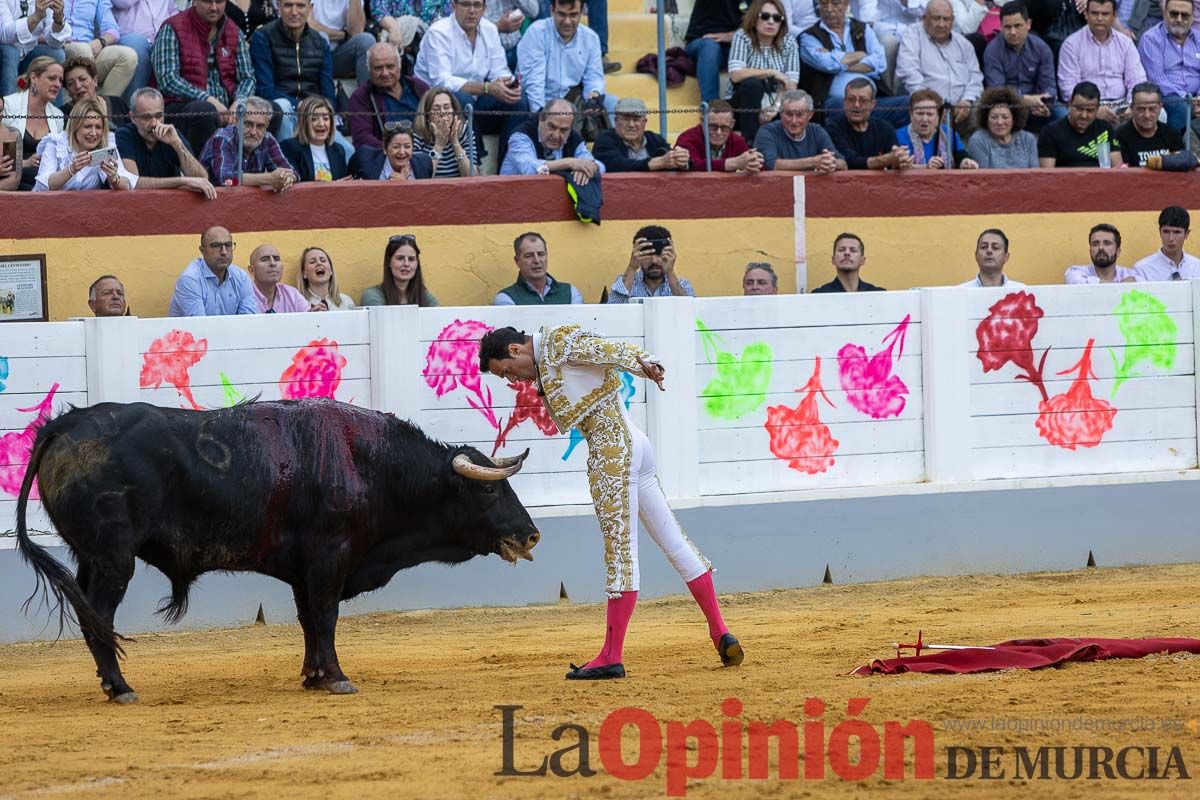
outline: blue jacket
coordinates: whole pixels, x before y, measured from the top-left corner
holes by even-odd
[[[291,40],[278,19],[259,29],[251,38],[249,49],[255,75],[256,95],[268,100],[288,98],[294,106],[307,96],[319,93],[336,106],[336,91],[333,78],[332,52],[328,44],[316,30],[306,25],[299,42]]]
[[[378,180],[387,160],[385,152],[381,149],[370,146],[358,147],[350,161],[350,172],[356,179],[371,180]],[[411,160],[411,167],[414,177],[419,180],[432,178],[433,173],[433,166],[432,161],[428,154],[414,150]]]
[[[284,155],[298,175],[301,182],[310,182],[315,180],[315,169],[311,150],[309,146],[301,143],[294,137],[280,142],[280,147]],[[329,158],[332,177],[336,180],[346,177],[349,173],[344,148],[335,141],[331,141],[326,147],[326,153]]]

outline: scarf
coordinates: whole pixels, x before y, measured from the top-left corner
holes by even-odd
[[[943,113],[937,129],[934,134],[934,155],[942,157],[946,169],[951,169],[954,165],[951,145],[954,135],[951,123],[950,109],[946,108]],[[913,166],[926,166],[924,141],[913,125],[910,123],[908,130],[913,152]]]

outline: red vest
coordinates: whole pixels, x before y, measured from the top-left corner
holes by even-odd
[[[211,29],[208,23],[200,17],[194,6],[171,17],[164,24],[171,27],[179,43],[180,75],[185,81],[203,91],[207,91],[209,57],[211,50],[208,37]],[[227,104],[235,97],[238,84],[237,69],[237,50],[241,34],[238,27],[225,18],[214,41],[216,48],[216,60],[222,85],[227,93],[228,98],[216,98]],[[186,102],[186,98],[176,98],[167,96],[165,102]]]

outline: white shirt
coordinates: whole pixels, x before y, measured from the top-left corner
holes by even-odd
[[[72,32],[69,21],[69,11],[65,12],[62,27],[57,33],[53,29],[53,13],[48,10],[42,22],[31,32],[28,23],[28,15],[21,15],[20,0],[0,0],[0,43],[15,46],[22,57],[32,50],[39,42],[39,38],[44,38],[52,47],[61,48],[72,39]],[[30,11],[35,8],[35,0],[29,0]]]
[[[797,37],[807,29],[818,22],[819,18],[816,8],[816,0],[781,0],[788,23],[788,32],[793,38]],[[875,22],[878,16],[877,5],[881,5],[888,0],[851,0],[849,16],[856,20],[870,24]],[[912,0],[924,6],[927,0]],[[920,12],[916,18],[920,19]]]
[[[311,19],[325,27],[335,30],[343,30],[347,28],[349,0],[312,0],[313,5],[311,15]],[[317,32],[329,43],[329,35],[322,31]]]
[[[874,27],[877,35],[887,34],[898,38],[906,28],[915,23],[919,23],[923,16],[928,0],[908,0],[907,5],[898,0],[878,0],[876,16]]]
[[[50,191],[48,184],[49,177],[67,167],[77,153],[67,143],[67,132],[47,135],[39,145],[41,160],[35,184],[34,191]],[[107,185],[107,177],[99,165],[85,167],[79,171],[60,187],[59,191],[75,191],[97,189]],[[130,189],[135,188],[139,177],[126,170],[122,159],[117,159],[117,173],[128,181]],[[108,137],[108,147],[116,147],[115,137],[111,132]]]
[[[1132,271],[1136,280],[1141,282],[1168,281],[1173,279],[1173,274],[1178,272],[1181,279],[1200,279],[1200,259],[1187,253],[1183,253],[1181,262],[1178,266],[1167,257],[1161,249],[1135,263]]]
[[[479,21],[474,47],[455,17],[452,15],[438,20],[431,25],[423,38],[414,69],[416,77],[432,87],[444,86],[452,91],[459,91],[467,82],[482,82],[511,77],[504,48],[500,42],[498,29],[495,24],[485,19]]]
[[[1069,266],[1065,272],[1065,283],[1069,285],[1098,284],[1103,282],[1098,275],[1093,264]],[[1122,282],[1127,278],[1136,276],[1132,269],[1117,265],[1114,282]]]
[[[976,278],[963,283],[959,284],[960,287],[975,288],[999,288],[997,287],[987,287],[981,281],[977,274]],[[1006,276],[1002,275],[1001,287],[1025,288],[1026,284],[1010,279]]]

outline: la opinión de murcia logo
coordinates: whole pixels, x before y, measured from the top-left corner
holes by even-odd
[[[601,768],[615,779],[643,781],[665,764],[666,795],[684,797],[690,781],[719,777],[723,780],[799,780],[802,751],[804,780],[822,780],[828,776],[855,782],[880,774],[887,780],[976,779],[1114,779],[1135,780],[1191,779],[1179,747],[1125,747],[1117,749],[1087,745],[1034,747],[946,746],[946,775],[936,775],[934,760],[935,747],[933,726],[926,720],[886,721],[876,726],[860,718],[871,698],[849,698],[846,708],[847,718],[828,729],[823,719],[827,704],[818,698],[808,698],[804,705],[805,722],[743,720],[743,702],[729,697],[721,705],[723,720],[661,721],[646,709],[628,706],[614,710],[604,718],[596,735],[578,723],[561,723],[550,732],[551,752],[526,743],[518,767],[516,717],[522,705],[496,705],[502,724],[502,768],[493,774],[502,777],[592,777],[599,773],[592,763],[594,737]],[[636,742],[636,755],[626,756],[621,745]],[[777,754],[775,774],[771,775],[771,753]],[[909,746],[913,757],[905,762]]]

